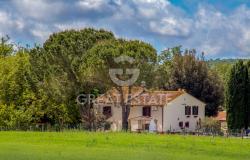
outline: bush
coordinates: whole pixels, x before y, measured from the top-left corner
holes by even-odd
[[[31,123],[32,119],[32,116],[28,110],[14,109],[16,108],[12,105],[9,106],[5,105],[0,105],[0,126],[10,129],[27,129]]]
[[[208,118],[208,117],[204,119],[201,123],[201,127],[204,133],[209,134],[216,135],[220,135],[222,134],[221,130],[221,126],[219,121],[212,119],[214,118]]]

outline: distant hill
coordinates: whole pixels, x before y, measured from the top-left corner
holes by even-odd
[[[246,61],[249,59],[211,59],[207,61],[209,65],[212,65],[220,63],[234,64],[238,61],[241,60]]]
[[[232,66],[239,60],[247,61],[249,59],[216,59],[212,60],[212,59],[207,61],[208,65],[213,71],[217,72],[219,76],[223,82],[225,85],[226,83],[227,75],[229,72]]]

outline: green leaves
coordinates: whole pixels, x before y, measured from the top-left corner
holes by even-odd
[[[104,92],[111,87],[120,87],[113,83],[109,74],[109,69],[121,69],[124,71],[127,69],[140,69],[140,74],[133,85],[141,85],[141,81],[145,81],[148,89],[154,88],[163,89],[174,89],[183,88],[198,98],[204,101],[208,104],[207,111],[208,115],[214,115],[223,99],[222,86],[217,75],[208,68],[203,58],[196,58],[194,50],[186,51],[182,55],[181,46],[166,50],[157,57],[157,52],[150,44],[137,40],[118,39],[109,31],[86,28],[79,30],[68,30],[52,34],[46,41],[42,47],[36,46],[30,50],[26,49],[19,49],[15,52],[7,37],[2,39],[0,46],[0,104],[2,108],[3,115],[7,112],[15,117],[6,117],[6,120],[15,122],[15,119],[21,119],[29,125],[33,123],[43,123],[58,124],[61,126],[66,123],[78,124],[82,121],[92,125],[92,121],[99,121],[93,118],[93,114],[87,114],[93,111],[91,106],[81,106],[76,103],[76,98],[79,94],[86,93],[93,93],[97,95]],[[116,62],[114,59],[121,56],[129,57],[133,59],[133,63],[127,62]],[[132,76],[124,72],[117,78],[126,80]],[[2,124],[9,125],[2,121]]]
[[[30,61],[32,65],[32,72],[34,75],[36,81],[36,85],[39,90],[38,96],[42,107],[41,118],[43,122],[55,124],[56,123],[61,125],[64,123],[72,123],[79,124],[81,119],[79,111],[79,107],[76,103],[76,97],[81,93],[87,93],[94,88],[101,88],[94,82],[89,79],[89,77],[92,73],[89,68],[86,67],[85,57],[88,50],[92,48],[95,44],[100,43],[104,40],[113,39],[114,37],[112,33],[104,30],[97,30],[90,28],[79,30],[69,30],[52,34],[44,44],[42,48],[38,47],[31,50],[30,55],[31,56]]]
[[[10,39],[7,35],[6,37],[2,37],[0,41],[0,57],[6,57],[11,55],[12,53],[13,55],[14,48],[13,50],[13,45],[9,43],[9,39]]]
[[[227,116],[228,126],[230,130],[239,130],[244,128],[246,129],[250,126],[249,115],[250,108],[249,101],[249,93],[250,91],[248,87],[249,87],[250,79],[249,80],[248,70],[249,68],[244,63],[241,59],[232,67],[227,84],[226,93],[226,100]]]
[[[170,69],[168,86],[163,87],[166,89],[175,90],[181,88],[186,89],[190,94],[203,101],[207,104],[206,107],[206,116],[212,116],[217,114],[218,108],[223,102],[223,85],[218,76],[216,72],[209,70],[207,63],[203,59],[196,56],[196,50],[187,50],[183,53],[181,53],[180,47],[177,47],[165,52],[172,55],[171,65],[169,64],[169,60],[165,58],[165,62],[164,66],[171,66],[165,69]]]
[[[85,68],[89,68],[91,71],[93,80],[101,81],[106,84],[110,86],[116,86],[111,80],[109,74],[109,69],[114,68],[120,68],[124,69],[129,68],[138,68],[142,72],[137,82],[138,84],[143,80],[148,80],[144,78],[150,75],[145,72],[145,68],[155,64],[157,60],[157,54],[155,49],[151,45],[144,42],[135,40],[130,40],[119,39],[115,40],[111,40],[103,41],[97,44],[92,48],[88,51],[84,58],[85,58],[87,64]],[[133,63],[126,62],[119,63],[115,62],[114,59],[121,56],[127,56],[133,58]],[[127,77],[119,77],[124,79]]]
[[[0,126],[3,127],[7,127],[10,129],[17,129],[15,128],[22,129],[22,128],[26,129],[30,126],[29,125],[32,121],[32,116],[31,112],[28,111],[30,110],[20,110],[22,109],[17,110],[15,105],[8,105],[10,106],[0,104]]]

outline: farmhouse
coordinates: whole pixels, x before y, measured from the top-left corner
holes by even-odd
[[[100,113],[106,116],[107,121],[111,123],[110,129],[114,131],[118,131],[122,129],[122,107],[120,106],[121,98],[124,97],[124,101],[121,101],[126,104],[130,104],[130,109],[128,119],[129,127],[131,131],[135,131],[154,130],[158,132],[181,132],[184,130],[188,132],[194,132],[200,126],[201,120],[205,118],[205,103],[196,98],[189,94],[184,90],[180,89],[176,91],[155,91],[147,90],[141,87],[132,87],[130,91],[127,87],[123,87],[122,91],[118,92],[118,90],[114,88],[110,90],[101,96],[97,98],[96,105]]]

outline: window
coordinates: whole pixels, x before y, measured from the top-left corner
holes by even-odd
[[[185,115],[189,116],[190,114],[191,116],[191,106],[185,106]]]
[[[104,107],[103,108],[103,115],[104,115],[108,118],[112,116],[111,106],[106,106]]]
[[[150,107],[146,106],[148,107],[143,107],[143,114],[141,115],[151,117],[151,107],[149,106]]]
[[[179,127],[182,128],[183,128],[183,122],[179,122]]]
[[[186,122],[185,124],[185,128],[189,128],[189,122]]]
[[[196,116],[197,116],[199,111],[198,112],[199,108],[198,106],[193,106],[192,109],[192,114]]]

